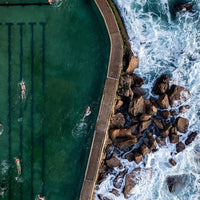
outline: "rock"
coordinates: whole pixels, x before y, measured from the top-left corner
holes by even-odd
[[[176,127],[172,127],[170,130],[170,134],[177,134],[177,128]]]
[[[112,144],[108,144],[105,149],[106,157],[106,159],[110,159],[114,150],[114,146]]]
[[[166,110],[164,111],[159,111],[160,116],[164,119],[168,119],[172,116],[171,115],[170,111]]]
[[[184,188],[184,186],[187,182],[187,175],[176,175],[172,176],[167,177],[167,179],[166,180],[169,191],[169,192],[173,193],[182,188]]]
[[[118,95],[124,97],[128,97],[128,99],[131,95],[131,91],[130,93],[131,89],[132,78],[131,76],[126,74],[127,75],[122,75],[120,78],[118,91]]]
[[[150,149],[144,144],[142,144],[139,149],[140,153],[144,156],[150,152]]]
[[[150,115],[155,115],[157,113],[157,109],[154,105],[150,104],[146,104],[146,113]]]
[[[132,90],[134,94],[134,97],[138,97],[143,96],[146,94],[142,88],[140,87],[132,87]]]
[[[148,128],[151,123],[151,120],[146,121],[142,122],[141,121],[139,128],[139,132],[141,132]]]
[[[157,144],[156,139],[152,136],[148,136],[149,142],[149,146],[150,146],[149,150],[151,151],[156,149],[157,148]]]
[[[178,115],[177,111],[176,110],[172,110],[170,111],[171,115],[172,116],[174,116]]]
[[[191,107],[188,105],[184,105],[186,106],[181,106],[179,109],[180,114],[181,113],[185,113],[187,110],[188,109]]]
[[[125,124],[125,119],[123,114],[122,113],[118,113],[114,115],[113,114],[111,121],[110,128],[123,128]]]
[[[139,164],[141,161],[143,157],[142,154],[141,154],[138,152],[133,152],[133,157],[136,163]]]
[[[151,115],[147,114],[143,114],[139,116],[139,121],[148,121],[150,119]]]
[[[132,99],[134,100],[130,103],[128,111],[129,113],[130,114],[135,117],[136,116],[140,114],[146,113],[145,112],[145,106],[144,99],[142,96],[140,97]]]
[[[161,147],[166,145],[166,138],[158,137],[156,137],[156,141],[160,148]]]
[[[192,144],[192,142],[195,138],[197,136],[197,132],[192,132],[192,133],[188,135],[188,137],[185,142],[186,145],[189,145],[191,142]]]
[[[178,131],[182,133],[186,133],[188,129],[189,124],[189,120],[185,118],[181,117],[177,117],[179,118],[176,118],[174,125],[177,129]]]
[[[158,95],[160,95],[166,93],[168,91],[169,87],[170,78],[165,74],[162,75],[157,79],[153,88],[153,92]]]
[[[139,171],[140,173],[140,168],[135,168],[137,169],[134,169],[131,173],[126,176],[125,186],[124,187],[123,191],[125,198],[127,198],[131,195],[130,193],[131,191],[135,186],[138,182],[137,175]]]
[[[165,138],[166,136],[167,138],[170,132],[171,127],[172,129],[172,125],[173,124],[169,123],[163,128],[165,129],[161,130],[159,134],[160,134],[160,136]]]
[[[119,99],[116,103],[115,110],[118,110],[123,106],[124,102],[123,101]]]
[[[177,85],[172,85],[168,93],[169,101],[171,106],[177,106],[181,104],[187,100],[190,96],[190,92],[185,88]]]
[[[176,164],[175,160],[171,158],[169,161],[170,164],[174,166],[176,165]]]
[[[133,145],[137,143],[137,137],[135,136],[128,136],[130,137],[126,137],[118,138],[115,140],[114,145],[120,148],[121,149],[126,149],[133,146]]]
[[[127,154],[126,153],[125,158],[130,162],[132,162],[134,159],[134,154],[131,152]]]
[[[183,11],[193,12],[192,5],[191,4],[187,4],[179,3],[175,5],[174,8],[174,9],[176,12]]]
[[[170,134],[169,138],[171,143],[178,143],[179,142],[179,138],[180,136],[176,134]]]
[[[184,150],[185,149],[185,145],[181,142],[180,142],[176,144],[176,149],[177,153],[178,153]]]
[[[106,163],[109,168],[120,167],[122,165],[121,162],[116,158],[114,157],[108,160],[106,160]]]
[[[154,119],[153,121],[156,126],[160,129],[163,129],[164,127],[162,121],[158,120],[159,119]]]
[[[123,170],[125,171],[119,172],[119,173],[115,178],[113,181],[113,183],[114,187],[119,189],[120,188],[121,188],[125,174],[127,173],[127,170]]]
[[[99,194],[97,195],[100,200],[103,200],[103,195],[101,194]]]
[[[112,191],[109,192],[113,194],[118,197],[120,196],[120,195],[119,191],[113,188]]]
[[[168,109],[169,107],[169,102],[168,95],[166,94],[162,94],[164,95],[161,95],[157,101],[158,106],[163,109]]]
[[[132,76],[132,83],[131,87],[133,88],[134,87],[141,87],[144,83],[144,79],[140,77],[133,73],[131,76]]]
[[[136,69],[139,63],[139,58],[138,58],[134,56],[132,56],[129,63],[128,67],[126,71],[128,74],[132,74],[135,69],[135,67]]]
[[[105,197],[103,197],[103,200],[111,200],[109,198]]]

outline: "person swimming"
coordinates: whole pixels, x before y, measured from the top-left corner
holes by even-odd
[[[88,116],[91,114],[90,107],[91,106],[88,106],[84,115],[82,119],[82,120],[86,119],[84,118]]]
[[[19,158],[17,158],[15,157],[16,166],[17,166],[18,175],[21,175],[21,166]]]
[[[48,0],[48,2],[51,6],[52,3],[57,2],[57,0]]]
[[[21,88],[21,97],[22,99],[26,98],[25,92],[26,90],[25,82],[23,80],[20,84]]]
[[[42,196],[38,195],[38,199],[43,200],[45,200],[45,197],[40,197]]]

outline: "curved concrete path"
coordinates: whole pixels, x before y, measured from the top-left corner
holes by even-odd
[[[107,1],[108,0],[94,0],[101,13],[104,19],[109,35],[111,43],[111,48],[108,68],[107,77],[102,98],[99,112],[95,131],[89,157],[83,184],[80,197],[80,200],[91,200],[94,196],[94,190],[96,179],[98,174],[98,170],[101,159],[103,148],[107,135],[108,128],[111,114],[113,110],[116,93],[118,86],[119,78],[122,65],[123,51],[123,46],[121,37],[115,17]]]

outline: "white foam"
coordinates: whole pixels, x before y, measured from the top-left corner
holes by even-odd
[[[200,40],[200,19],[199,15],[200,7],[200,0],[192,1],[195,7],[198,11],[194,13],[179,12],[174,19],[169,11],[172,1],[164,0],[157,1],[153,0],[114,0],[122,16],[128,33],[131,46],[133,53],[140,58],[139,66],[134,72],[145,79],[145,83],[142,87],[148,92],[147,99],[150,95],[155,79],[162,74],[167,73],[172,79],[172,84],[177,84],[186,88],[190,91],[191,95],[189,99],[183,104],[192,106],[186,113],[180,115],[189,119],[189,131],[185,134],[180,134],[183,142],[191,131],[200,131]],[[128,199],[147,200],[155,199],[160,200],[174,200],[178,199],[185,200],[194,200],[200,198],[200,151],[196,152],[196,149],[200,141],[200,136],[198,135],[194,142],[187,146],[185,150],[175,156],[175,145],[168,142],[166,147],[159,148],[158,152],[148,154],[139,166],[143,169],[145,168],[152,169],[153,175],[150,180],[146,178],[146,175],[140,177],[141,181],[133,190],[132,196]],[[100,189],[95,192],[101,194],[111,199],[120,200],[125,199],[122,192],[125,182],[119,190],[120,197],[113,196],[109,192],[113,187],[113,180],[119,169],[115,169],[116,173],[108,175],[107,179],[99,185]],[[166,178],[171,175],[185,175],[187,178],[187,184],[176,194],[170,193],[167,187]],[[120,158],[122,165],[127,168],[129,174],[135,167],[139,167],[133,162],[129,162],[125,159]],[[172,156],[177,163],[173,168],[168,161]]]

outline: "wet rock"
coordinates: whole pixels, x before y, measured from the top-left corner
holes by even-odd
[[[186,138],[185,144],[188,145],[193,142],[193,141],[197,135],[197,132],[193,132],[189,134],[187,140]]]
[[[123,191],[125,198],[127,198],[131,195],[130,193],[131,191],[135,186],[138,182],[138,179],[135,177],[137,177],[137,173],[140,172],[140,168],[135,168],[137,169],[134,169],[131,173],[126,176],[125,186],[124,187]]]
[[[168,93],[169,101],[171,106],[177,106],[181,104],[187,100],[190,96],[190,92],[185,88],[177,85],[172,85]]]
[[[151,115],[147,114],[143,114],[139,116],[139,121],[148,121],[150,119]]]
[[[168,91],[169,87],[170,78],[165,74],[162,75],[157,79],[153,88],[153,92],[158,95],[160,95],[166,93]]]
[[[106,197],[103,197],[103,200],[112,200]]]
[[[177,128],[176,127],[172,127],[170,130],[170,134],[177,134]]]
[[[129,113],[130,114],[135,117],[136,116],[140,114],[146,113],[145,112],[145,106],[144,99],[142,96],[140,97],[132,99],[134,100],[130,103],[128,111]]]
[[[132,136],[132,129],[128,129],[130,128],[126,129],[110,129],[109,134],[112,141],[115,141],[117,137],[118,138]]]
[[[120,167],[122,165],[121,162],[116,158],[114,157],[108,160],[106,160],[106,164],[109,168]]]
[[[164,127],[162,121],[158,120],[159,119],[154,119],[153,121],[156,126],[160,129],[163,129]]]
[[[166,180],[169,191],[169,192],[173,193],[175,192],[184,186],[187,182],[187,176],[185,175],[176,175],[172,176],[167,177],[167,179]]]
[[[103,195],[102,194],[98,194],[97,197],[101,200],[103,200]]]
[[[118,114],[113,115],[111,121],[110,128],[113,128],[111,129],[116,128],[123,128],[125,124],[125,119],[123,114],[121,113],[116,113]]]
[[[165,138],[166,136],[167,138],[170,132],[171,127],[172,129],[172,125],[173,124],[169,123],[163,128],[165,129],[161,130],[159,134],[160,134],[160,136]]]
[[[141,161],[143,157],[143,155],[138,152],[133,152],[133,157],[136,163],[139,164]]]
[[[151,151],[156,149],[157,148],[157,144],[156,139],[152,136],[148,136],[149,142],[148,142],[150,147],[149,150]]]
[[[131,152],[127,154],[126,153],[125,158],[130,162],[132,162],[134,159],[134,154]]]
[[[150,104],[146,104],[146,113],[150,115],[155,115],[157,113],[157,109],[154,105]]]
[[[142,144],[139,149],[140,153],[144,156],[150,152],[150,149],[144,144]]]
[[[141,132],[148,128],[151,123],[151,120],[146,121],[142,122],[141,121],[139,128],[139,132]]]
[[[188,129],[189,124],[189,120],[185,118],[181,117],[178,117],[175,121],[174,126],[176,127],[178,131],[182,133],[186,133]]]
[[[115,178],[113,181],[113,183],[114,187],[119,189],[120,188],[121,188],[125,174],[127,173],[127,170],[123,170],[125,171],[119,172],[119,173]]]
[[[131,76],[126,74],[127,75],[122,75],[120,78],[118,91],[118,95],[124,97],[128,97],[128,99],[131,95],[131,88],[132,78]]]
[[[166,138],[160,137],[156,137],[156,141],[160,148],[161,147],[166,145]]]
[[[134,56],[132,56],[129,63],[128,67],[126,71],[128,74],[132,74],[133,72],[137,67],[139,63],[139,58],[138,58]]]
[[[120,195],[119,191],[115,189],[111,189],[113,190],[109,192],[115,195],[115,196],[119,197]]]
[[[176,149],[177,153],[178,153],[184,150],[185,149],[185,145],[181,142],[180,142],[176,144]]]
[[[130,136],[126,137],[118,138],[114,141],[114,145],[120,148],[121,149],[126,149],[131,147],[135,144],[137,143],[137,137],[135,136]]]
[[[187,4],[179,3],[180,4],[176,4],[174,7],[174,10],[177,12],[184,11],[193,12],[192,5],[191,4]]]
[[[176,110],[172,110],[170,111],[171,115],[172,116],[174,116],[178,115],[177,111]]]
[[[166,110],[164,111],[159,111],[160,116],[164,119],[168,119],[172,116],[171,115],[170,111]]]
[[[142,88],[140,87],[132,87],[132,90],[134,94],[134,97],[138,97],[143,96],[146,94]]]
[[[134,87],[141,87],[144,83],[144,79],[140,77],[133,73],[131,76],[132,76],[132,83],[131,87],[133,88]]]
[[[162,94],[164,95],[161,95],[157,101],[158,106],[163,109],[168,109],[169,107],[169,102],[168,95],[166,94]]]
[[[171,158],[169,161],[169,163],[173,166],[177,165],[176,164],[175,160]]]
[[[178,143],[179,141],[180,136],[176,134],[170,134],[169,138],[171,143]]]
[[[184,105],[186,106],[181,106],[179,109],[180,114],[181,113],[185,113],[187,110],[188,109],[191,107],[188,105]]]

